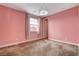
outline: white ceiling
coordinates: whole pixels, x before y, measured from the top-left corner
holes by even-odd
[[[44,16],[48,16],[62,11],[76,6],[79,4],[75,3],[1,3],[0,5],[3,5],[14,9],[22,11],[27,12],[30,14],[37,15],[35,16],[40,16],[39,13],[39,9],[44,10],[42,9],[46,9],[48,12],[48,14]]]

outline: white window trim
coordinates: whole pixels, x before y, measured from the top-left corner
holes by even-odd
[[[29,35],[31,31],[30,30],[30,17],[35,18],[39,19],[38,20],[38,24],[39,22],[38,27],[39,25],[39,31],[35,31],[38,33],[40,32],[40,18],[39,17],[35,17],[35,16],[30,15],[28,16],[29,20],[29,26],[28,24],[29,28]]]

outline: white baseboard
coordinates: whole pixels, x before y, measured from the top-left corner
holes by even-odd
[[[21,44],[27,42],[35,41],[36,40],[41,40],[39,39],[30,39],[28,40],[27,40],[19,42],[12,43],[4,45],[0,45],[0,48],[2,48],[15,45]]]
[[[25,42],[27,41],[20,41],[22,42],[17,42],[4,45],[0,45],[0,48],[9,47],[7,46],[17,45]]]
[[[57,41],[57,42],[69,44],[79,46],[79,44],[67,42],[55,39],[48,39],[50,40]]]

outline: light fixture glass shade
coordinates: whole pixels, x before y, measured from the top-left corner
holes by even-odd
[[[48,11],[46,10],[42,10],[39,12],[41,16],[49,14],[48,13]]]

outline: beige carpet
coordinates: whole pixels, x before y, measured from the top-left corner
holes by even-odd
[[[78,55],[78,47],[74,45],[71,45],[62,43],[56,42],[52,40],[50,40],[44,39],[45,40],[41,39],[43,40],[34,41],[34,42],[25,43],[18,45],[13,46],[5,48],[1,48],[0,51],[0,55],[3,56],[74,56]]]

